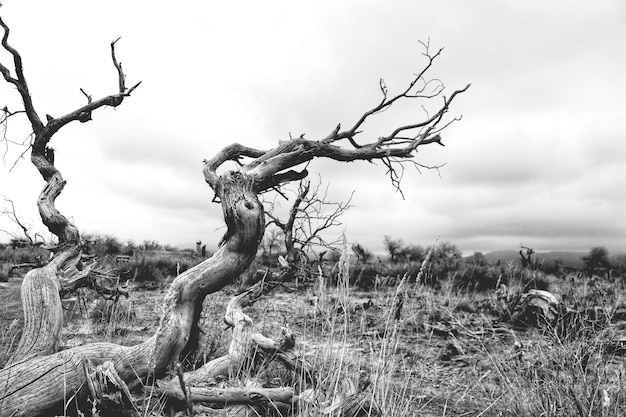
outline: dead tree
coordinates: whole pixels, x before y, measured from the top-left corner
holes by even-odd
[[[328,186],[322,188],[321,180],[313,189],[309,180],[300,180],[295,198],[289,210],[286,220],[281,220],[274,210],[274,206],[272,203],[266,213],[270,220],[267,225],[274,224],[279,228],[282,233],[286,255],[284,269],[290,269],[292,274],[294,273],[306,276],[307,262],[315,247],[326,249],[333,249],[340,243],[339,239],[330,240],[323,234],[331,229],[341,225],[341,216],[349,209],[352,196],[345,202],[330,202],[328,196]]]
[[[95,101],[81,89],[87,99],[87,103],[73,111],[57,118],[47,115],[45,121],[41,119],[35,108],[24,72],[21,54],[9,44],[9,28],[0,16],[0,27],[4,30],[0,45],[13,59],[12,69],[0,62],[0,71],[5,81],[13,85],[19,94],[24,108],[13,111],[4,106],[0,112],[0,123],[6,125],[11,117],[26,115],[32,129],[28,148],[32,162],[39,172],[46,184],[39,196],[37,203],[42,222],[58,240],[53,246],[47,248],[53,255],[51,261],[43,267],[31,270],[24,278],[22,286],[22,300],[25,319],[22,337],[7,366],[1,372],[5,375],[1,378],[0,415],[11,409],[9,416],[16,410],[16,415],[36,414],[43,408],[51,407],[44,393],[43,402],[38,400],[39,394],[35,391],[29,393],[21,388],[22,382],[29,381],[10,372],[29,365],[31,359],[44,357],[57,351],[62,324],[62,312],[59,294],[60,287],[67,277],[75,282],[89,274],[90,268],[77,269],[80,259],[80,236],[78,230],[55,206],[55,201],[66,184],[60,172],[54,164],[53,151],[49,144],[53,136],[66,125],[76,121],[83,123],[91,120],[92,112],[103,107],[117,107],[139,84],[127,89],[125,82],[125,75],[115,56],[115,42],[111,42],[111,54],[118,77],[118,92]],[[27,229],[16,217],[15,221],[33,244],[37,243],[30,237]],[[11,405],[15,398],[19,402],[32,401],[32,405],[17,404],[17,408]],[[36,375],[36,368],[31,368],[31,375]],[[1,139],[7,143],[9,139],[5,136]],[[29,399],[34,394],[34,400]]]
[[[535,253],[534,249],[525,246],[521,246],[521,248],[519,252],[522,265],[522,267],[527,268],[536,269],[537,264],[535,259],[531,256]]]
[[[110,343],[92,343],[57,352],[62,320],[58,289],[65,272],[74,268],[80,256],[80,237],[77,228],[56,209],[54,202],[66,183],[48,155],[49,139],[63,127],[74,121],[87,122],[96,109],[107,106],[118,107],[139,84],[127,89],[123,71],[115,56],[115,41],[111,45],[112,60],[118,73],[119,91],[96,101],[86,94],[87,104],[59,118],[48,116],[45,122],[38,116],[24,75],[21,56],[8,42],[10,29],[0,18],[0,25],[4,31],[1,45],[13,58],[13,70],[0,63],[0,71],[6,81],[14,85],[19,93],[32,128],[31,159],[46,183],[38,201],[42,221],[58,239],[50,263],[28,273],[22,288],[25,319],[24,333],[16,353],[8,365],[0,371],[0,416],[51,415],[69,401],[84,398],[94,366],[110,374],[115,371],[119,379],[130,386],[163,376],[168,367],[178,362],[200,317],[202,303],[206,296],[219,290],[246,270],[254,259],[265,229],[264,211],[258,194],[307,177],[308,170],[299,167],[317,158],[325,158],[341,162],[358,161],[378,161],[385,165],[393,186],[399,189],[401,176],[397,174],[403,163],[412,163],[417,148],[431,144],[443,145],[440,132],[455,119],[445,118],[454,99],[468,89],[469,85],[445,96],[442,83],[424,78],[441,51],[432,54],[426,44],[424,53],[426,65],[399,94],[390,95],[385,82],[380,80],[381,100],[345,130],[339,124],[325,137],[310,141],[303,136],[288,140],[271,149],[256,149],[235,143],[226,147],[212,158],[204,161],[204,177],[221,206],[227,229],[214,256],[179,275],[171,284],[163,301],[163,312],[156,333],[143,343],[133,346],[122,346]],[[370,139],[362,130],[365,121],[399,101],[436,103],[422,119],[391,128],[388,134]],[[241,162],[237,169],[220,169],[228,160]],[[242,396],[241,390],[224,395]],[[17,115],[5,109],[4,115]]]

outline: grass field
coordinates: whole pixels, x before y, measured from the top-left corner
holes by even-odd
[[[528,287],[529,277],[540,273],[511,266],[506,272],[507,294],[491,289],[478,292],[460,288],[455,272],[434,287],[410,281],[407,276],[377,277],[372,288],[366,291],[349,285],[340,273],[336,285],[329,285],[330,277],[317,275],[305,286],[284,285],[267,295],[247,311],[260,332],[270,337],[278,335],[284,325],[296,336],[296,350],[317,369],[316,401],[301,405],[300,415],[320,415],[321,410],[333,410],[331,405],[366,377],[369,382],[364,391],[370,402],[385,416],[607,416],[626,415],[626,390],[624,386],[624,348],[621,337],[625,325],[623,281],[609,282],[575,275],[561,276],[541,274],[541,281],[560,301],[553,321],[540,318],[530,326],[511,318],[520,306],[520,296]],[[94,341],[109,341],[126,345],[136,344],[152,335],[158,323],[165,282],[152,287],[130,284],[130,297],[108,302],[85,290],[65,303],[67,309],[62,345],[68,347]],[[203,332],[199,349],[187,363],[187,368],[196,367],[227,351],[231,332],[224,330],[223,317],[226,305],[237,289],[233,286],[207,298],[201,322]],[[4,364],[20,335],[21,317],[19,295],[20,277],[11,277],[0,289],[3,301],[0,306],[0,367]],[[164,400],[141,392],[135,393],[138,406],[145,415],[162,415],[166,409]],[[271,385],[304,386],[279,367],[265,371],[264,379]],[[244,378],[240,375],[229,384],[237,386]]]

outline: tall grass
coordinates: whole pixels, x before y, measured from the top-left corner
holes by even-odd
[[[609,330],[597,332],[592,329],[584,329],[589,337],[581,338],[570,338],[558,335],[555,328],[547,328],[532,339],[536,342],[525,344],[519,348],[514,358],[506,361],[492,355],[491,362],[502,403],[498,408],[509,415],[530,416],[617,416],[626,414],[626,387],[624,381],[623,359],[609,353],[616,336]],[[581,334],[581,329],[577,325],[567,331],[576,334]]]
[[[2,368],[8,361],[12,353],[17,346],[21,333],[21,326],[20,319],[16,318],[8,320],[0,318],[0,368]]]
[[[356,401],[363,415],[408,416],[418,412],[414,386],[416,374],[399,359],[399,348],[401,344],[402,324],[395,319],[392,309],[372,308],[376,311],[368,313],[364,308],[367,303],[360,305],[359,295],[350,284],[350,264],[349,253],[344,246],[339,264],[336,286],[329,288],[326,277],[320,272],[317,284],[309,295],[317,302],[312,313],[305,317],[306,322],[300,335],[302,342],[302,352],[312,364],[318,375],[314,385],[317,403],[300,403],[298,413],[303,416],[317,416],[334,408],[336,412],[351,401]],[[386,294],[386,304],[393,307],[400,298],[406,297],[406,276],[394,290]],[[371,325],[378,326],[372,330]]]
[[[169,282],[179,274],[205,260],[186,253],[177,253],[140,254],[132,257],[128,263],[118,265],[116,269],[119,273],[122,279],[129,280],[142,284],[147,284],[160,285],[164,283]]]
[[[136,314],[134,308],[134,300],[128,300],[123,298],[110,300],[99,298],[94,301],[89,313],[89,317],[92,325],[92,332],[101,336],[106,341],[118,340],[120,336],[124,336],[132,325],[136,318]]]
[[[471,265],[448,274],[445,279],[435,275],[436,269],[416,264],[403,272],[399,265],[393,266],[391,278],[381,275],[382,269],[372,268],[373,276],[351,262],[349,250],[344,246],[334,276],[320,268],[311,287],[293,292],[280,292],[269,295],[248,311],[258,329],[270,337],[278,335],[282,326],[288,326],[295,333],[298,353],[316,369],[312,384],[305,376],[268,362],[260,364],[247,363],[227,381],[218,381],[224,386],[243,386],[249,380],[260,378],[269,386],[291,386],[299,393],[309,393],[295,407],[300,416],[338,415],[344,404],[361,405],[362,415],[405,416],[609,416],[626,415],[624,348],[614,315],[624,308],[624,292],[620,285],[576,276],[559,277],[513,265]],[[119,342],[129,330],[137,327],[140,306],[149,296],[158,305],[159,292],[141,292],[141,296],[113,301],[92,301],[89,319],[99,338]],[[190,370],[226,353],[230,342],[230,332],[225,330],[222,320],[232,288],[206,299],[202,315],[199,349],[184,363]],[[522,294],[532,288],[549,289],[561,300],[558,321],[541,323],[538,328],[519,328],[508,322],[495,290],[503,284],[507,286],[506,308],[514,309]],[[200,260],[160,256],[133,259],[125,269],[136,282],[163,282]],[[0,319],[0,366],[7,360],[11,345],[17,342],[19,323]],[[144,396],[145,415],[162,415],[168,412],[164,402],[147,386]],[[359,282],[368,282],[367,291],[357,286]],[[155,328],[146,326],[146,333],[151,334]]]

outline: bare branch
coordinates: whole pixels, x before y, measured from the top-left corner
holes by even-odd
[[[306,277],[307,271],[307,259],[315,247],[332,248],[336,247],[338,240],[329,240],[326,232],[330,229],[341,225],[341,217],[350,206],[351,196],[347,202],[334,203],[328,200],[328,184],[323,190],[321,181],[313,188],[309,181],[301,181],[296,192],[285,220],[281,220],[276,213],[276,203],[270,203],[265,215],[271,219],[267,224],[275,224],[281,233],[274,233],[278,229],[271,229],[271,233],[266,237],[266,244],[270,250],[270,257],[272,247],[276,246],[276,240],[281,239],[284,244],[286,255],[285,268],[293,273],[300,273]]]
[[[399,190],[401,177],[396,171],[398,164],[414,157],[418,147],[435,143],[443,146],[441,132],[459,117],[448,121],[445,117],[454,99],[460,94],[468,90],[469,84],[463,88],[456,90],[448,97],[441,95],[444,91],[443,83],[438,79],[426,79],[426,74],[441,53],[442,49],[433,54],[430,50],[430,43],[422,42],[427,60],[426,64],[398,94],[391,96],[387,85],[382,78],[379,82],[379,88],[383,96],[378,104],[367,111],[347,130],[341,130],[341,123],[327,136],[318,141],[305,139],[303,135],[292,137],[270,150],[264,151],[249,148],[236,144],[226,148],[210,161],[206,161],[204,170],[207,181],[214,189],[218,182],[217,168],[228,160],[240,161],[241,157],[249,157],[254,159],[239,169],[253,178],[256,192],[261,192],[278,187],[282,184],[300,180],[306,177],[309,172],[305,169],[298,171],[291,169],[317,158],[326,158],[344,162],[361,160],[370,161],[381,160],[386,167],[393,186]],[[368,119],[383,111],[390,109],[392,105],[401,100],[432,100],[442,96],[442,102],[433,114],[426,113],[426,119],[394,127],[388,135],[379,137],[364,144],[355,142],[355,136],[364,132],[360,130]],[[342,139],[346,139],[345,147],[338,144]]]
[[[2,137],[0,138],[0,142],[3,142],[5,145],[5,150],[3,154],[3,163],[7,164],[6,163],[6,157],[9,151],[9,144],[19,145],[21,144],[10,139],[7,134],[8,132],[8,119],[13,116],[27,113],[23,110],[11,111],[5,105],[0,111],[0,128],[2,131]]]
[[[121,63],[118,63],[115,52],[115,45],[122,37],[118,37],[115,41],[111,42],[111,50],[112,60],[114,65],[118,72],[118,81],[119,93],[123,93],[126,91],[125,82],[125,75],[122,69]]]
[[[0,195],[0,199],[1,197],[10,208],[4,207],[0,212],[0,216],[5,216],[21,230],[21,235],[4,229],[0,229],[1,232],[17,240],[21,241],[25,238],[28,242],[28,245],[35,246],[41,246],[44,242],[42,238],[39,242],[37,238],[41,238],[41,236],[36,233],[31,235],[32,226],[28,226],[24,224],[17,212],[13,201],[6,196]]]
[[[92,101],[92,96],[86,93],[83,89],[84,88],[80,88],[80,90],[87,99],[88,103],[91,103]]]
[[[1,43],[5,50],[9,52],[13,57],[14,67],[16,74],[16,78],[13,77],[9,69],[0,63],[0,69],[6,81],[14,85],[20,94],[25,107],[25,111],[33,128],[33,131],[37,132],[41,130],[44,126],[41,120],[35,110],[26,80],[23,72],[22,59],[20,53],[8,44],[8,40],[10,31],[9,28],[5,23],[0,15],[0,27],[2,27],[4,31],[3,37]]]
[[[329,201],[328,196],[328,184],[322,194],[321,190],[321,179],[309,197],[305,194],[302,200],[305,204],[298,210],[296,227],[294,239],[294,245],[304,252],[314,245],[326,248],[334,248],[339,241],[327,241],[322,233],[330,228],[341,226],[341,218],[346,211],[350,208],[354,192],[350,196],[347,201],[333,202]]]
[[[29,140],[29,144],[24,150],[18,157],[13,164],[9,170],[9,172],[13,172],[12,171],[20,160],[24,159],[24,157],[32,147],[32,145],[33,137],[32,132],[23,143],[22,141],[21,147],[22,145],[23,147],[27,140],[28,142]]]
[[[431,56],[429,53],[429,49],[428,45],[421,42],[426,51],[423,55],[428,59],[427,65],[417,74],[414,77],[405,90],[390,99],[388,97],[388,89],[385,82],[382,78],[379,83],[379,87],[384,97],[379,104],[363,114],[359,120],[348,130],[340,133],[334,132],[323,140],[325,142],[334,142],[343,139],[348,139],[355,148],[361,147],[354,143],[353,138],[358,132],[358,130],[370,116],[374,115],[388,109],[398,100],[412,98],[433,98],[443,91],[443,86],[436,88],[431,94],[423,95],[421,94],[429,84],[439,80],[433,80],[425,81],[423,77],[428,70],[432,65],[435,59],[442,53],[442,48],[435,54]],[[414,93],[412,91],[420,81],[425,85]]]

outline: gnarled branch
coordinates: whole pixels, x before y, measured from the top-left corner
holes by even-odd
[[[429,43],[424,43],[427,64],[411,81],[406,88],[394,96],[390,96],[385,82],[381,79],[380,86],[383,97],[377,105],[363,113],[361,117],[347,130],[341,131],[341,123],[327,136],[319,140],[308,140],[302,135],[280,143],[277,147],[266,151],[248,148],[237,144],[225,148],[214,158],[205,162],[204,172],[206,181],[215,189],[218,177],[216,171],[225,162],[229,160],[238,161],[241,165],[240,170],[254,178],[256,192],[262,192],[285,183],[301,179],[308,175],[306,168],[299,171],[291,169],[317,158],[326,158],[344,162],[361,160],[368,161],[381,160],[386,166],[393,185],[400,190],[400,179],[395,170],[397,164],[414,157],[418,147],[435,143],[443,146],[440,134],[443,129],[459,118],[446,121],[445,116],[455,98],[469,88],[469,84],[447,96],[442,95],[445,90],[442,83],[438,79],[429,80],[424,77],[442,50],[433,54],[429,53]],[[432,115],[427,114],[425,119],[394,127],[388,135],[369,140],[364,144],[359,144],[354,140],[355,136],[365,134],[361,129],[366,121],[380,112],[388,110],[396,103],[402,100],[431,100],[441,98],[441,103]],[[240,162],[243,157],[254,158],[245,165]],[[347,139],[348,146],[338,144],[343,139]]]

